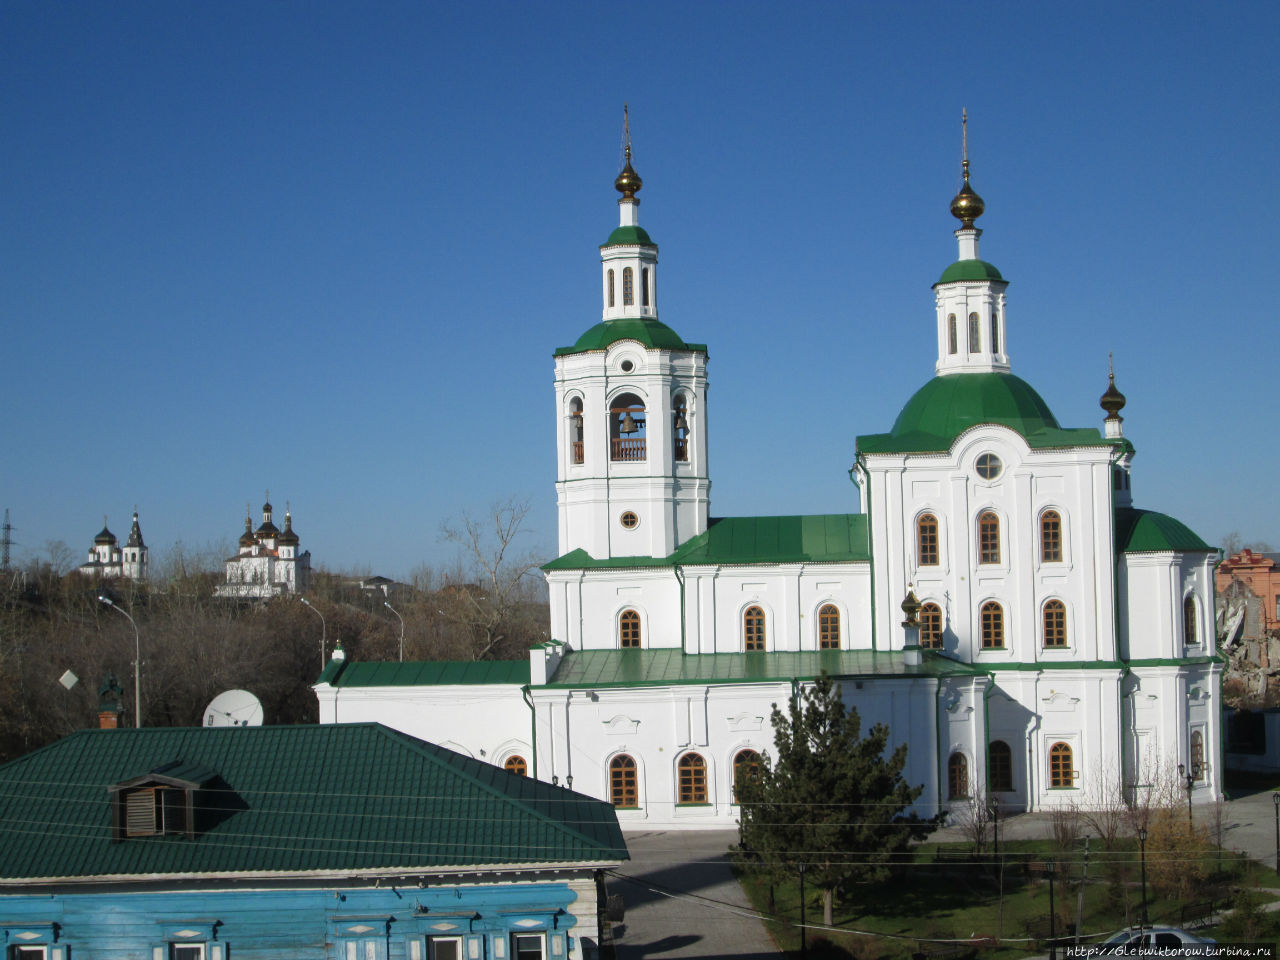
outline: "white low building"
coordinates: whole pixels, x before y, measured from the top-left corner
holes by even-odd
[[[138,514],[135,509],[129,535],[124,546],[120,546],[116,537],[110,530],[104,516],[104,526],[89,549],[87,561],[76,568],[80,574],[106,579],[118,579],[145,580],[148,574],[149,554],[141,533]]]
[[[286,509],[284,530],[277,529],[272,520],[273,509],[269,500],[262,507],[262,524],[254,531],[247,509],[244,530],[239,540],[238,554],[226,560],[226,582],[215,589],[215,596],[226,598],[263,599],[281,595],[301,594],[311,587],[310,551],[299,551],[300,537],[292,530],[291,513]]]
[[[602,320],[555,356],[559,557],[546,565],[553,641],[531,652],[531,663],[331,663],[316,685],[321,722],[377,721],[614,802],[624,827],[733,825],[735,778],[772,747],[771,711],[824,671],[834,677],[865,725],[887,723],[891,745],[908,744],[906,779],[923,786],[922,812],[994,796],[1007,811],[1107,803],[1175,777],[1197,803],[1220,795],[1220,662],[1214,649],[1212,576],[1217,553],[1176,519],[1132,506],[1130,479],[1134,448],[1121,429],[1124,400],[1111,382],[1102,400],[1104,428],[1063,429],[1035,390],[1011,372],[1005,279],[978,255],[982,206],[968,179],[952,204],[960,255],[935,284],[936,374],[908,400],[889,432],[859,436],[852,474],[861,492],[861,513],[711,519],[707,460],[707,348],[685,340],[658,319],[657,247],[637,221],[639,187],[629,162],[618,179],[620,222],[601,249]],[[904,612],[918,598],[919,626]]]

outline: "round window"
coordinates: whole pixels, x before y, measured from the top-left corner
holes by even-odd
[[[625,373],[630,373],[634,368],[633,362],[629,360],[623,360],[620,365],[621,370]]]
[[[630,530],[638,526],[639,519],[636,513],[632,511],[626,511],[621,515],[620,520],[621,525],[626,529]]]
[[[984,453],[977,458],[976,465],[976,470],[979,476],[987,480],[991,480],[997,478],[1001,473],[1003,468],[999,457],[991,453]]]

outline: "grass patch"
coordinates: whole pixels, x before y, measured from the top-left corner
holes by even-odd
[[[949,960],[981,955],[984,960],[1003,960],[1048,952],[1051,875],[1056,936],[1075,936],[1078,907],[1082,937],[1095,938],[1141,921],[1141,858],[1136,842],[1127,839],[1110,851],[1091,849],[1086,870],[1082,849],[1058,852],[1050,840],[1002,842],[999,861],[988,854],[971,855],[967,844],[922,844],[884,883],[854,885],[837,895],[833,931],[812,929],[822,921],[822,893],[810,884],[805,887],[809,953],[812,960],[909,960],[915,954]],[[1210,879],[1194,888],[1190,899],[1156,887],[1151,878],[1153,851],[1148,847],[1147,917],[1151,923],[1196,924],[1210,900],[1220,907],[1240,889],[1278,886],[1276,873],[1230,851],[1214,851],[1203,857],[1203,869]],[[789,882],[774,884],[748,864],[738,867],[739,878],[756,909],[774,919],[765,921],[781,950],[799,956],[799,884]]]

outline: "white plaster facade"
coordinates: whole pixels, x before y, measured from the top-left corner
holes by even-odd
[[[1105,429],[1062,430],[1034,389],[1011,374],[1006,280],[979,256],[972,202],[956,235],[960,256],[935,286],[936,376],[911,398],[890,433],[860,436],[853,471],[865,512],[817,517],[710,519],[706,347],[685,342],[657,319],[656,246],[640,228],[627,164],[619,227],[602,248],[604,319],[554,361],[560,558],[546,565],[553,641],[532,651],[528,675],[499,684],[422,682],[410,676],[367,687],[344,664],[331,665],[316,687],[322,722],[375,720],[499,763],[518,757],[532,774],[617,803],[625,827],[732,826],[734,766],[744,752],[772,749],[771,712],[821,672],[831,673],[865,725],[888,723],[891,745],[908,744],[906,778],[925,787],[918,806],[925,814],[990,793],[1009,811],[1107,802],[1183,765],[1196,772],[1191,799],[1205,803],[1220,794],[1219,664],[1212,630],[1214,551],[1174,519],[1131,507],[1130,478],[1134,449],[1120,427],[1123,399],[1112,384],[1104,398]],[[941,629],[923,654],[909,640],[901,606],[908,593],[939,609]],[[619,307],[616,282],[623,263],[651,284],[642,310]],[[926,514],[937,534],[933,547],[922,539]],[[615,445],[639,432],[644,445]]]
[[[89,548],[87,561],[76,569],[83,575],[111,579],[147,580],[149,561],[149,551],[144,542],[140,529],[138,513],[134,511],[129,535],[124,546],[120,546],[116,537],[109,529],[104,518],[104,528],[95,538],[93,545]]]
[[[215,595],[224,598],[262,599],[283,595],[301,594],[310,588],[311,578],[310,551],[299,551],[299,538],[292,528],[290,511],[286,510],[284,531],[277,529],[272,520],[273,508],[268,500],[262,507],[263,521],[256,531],[246,510],[244,531],[239,540],[238,554],[226,560],[226,582],[216,588]]]

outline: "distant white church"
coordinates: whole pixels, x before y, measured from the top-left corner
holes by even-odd
[[[104,517],[104,528],[94,539],[93,545],[89,548],[87,561],[76,569],[83,575],[107,579],[146,580],[148,572],[148,549],[145,544],[140,529],[138,513],[134,511],[132,518],[132,523],[129,535],[123,548],[119,544],[117,538],[110,530]]]
[[[226,582],[215,589],[215,596],[227,598],[262,599],[283,595],[305,593],[311,586],[310,551],[299,552],[300,537],[293,531],[290,512],[286,509],[283,531],[274,525],[272,504],[268,501],[262,506],[262,523],[255,531],[247,509],[237,555],[226,560]]]
[[[836,515],[712,518],[709,512],[707,347],[684,339],[658,318],[658,247],[637,221],[641,180],[628,163],[618,178],[620,221],[601,248],[602,320],[554,355],[560,556],[546,565],[553,641],[533,650],[530,661],[467,664],[331,662],[316,685],[321,722],[377,721],[518,771],[613,801],[625,828],[730,826],[738,815],[734,786],[773,745],[769,713],[825,671],[868,725],[885,722],[893,745],[908,744],[906,778],[926,788],[919,805],[926,812],[994,796],[1007,811],[1096,804],[1177,776],[1195,802],[1210,802],[1221,791],[1220,680],[1213,625],[1214,549],[1170,516],[1135,508],[1130,494],[1134,446],[1124,435],[1114,377],[1102,399],[1103,428],[1062,428],[1036,390],[1012,373],[1006,279],[979,255],[981,200],[970,186],[967,158],[962,189],[951,203],[959,254],[934,283],[934,376],[909,398],[889,431],[858,436],[852,473],[860,492],[860,512]]]

